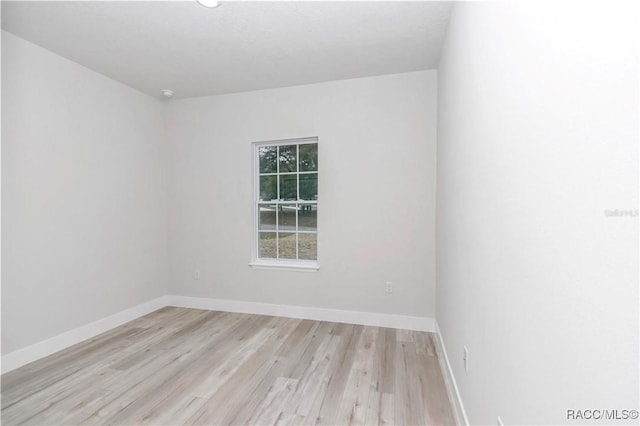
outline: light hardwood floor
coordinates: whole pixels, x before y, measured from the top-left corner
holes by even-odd
[[[50,425],[73,424],[248,424],[262,425],[285,424],[320,424],[324,425],[369,424],[417,425],[422,424],[454,424],[454,418],[435,349],[433,334],[429,333],[336,323],[166,307],[94,338],[8,373],[2,376],[2,425],[27,424]]]

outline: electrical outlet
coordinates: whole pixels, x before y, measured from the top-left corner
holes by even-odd
[[[199,269],[195,269],[194,272],[194,279],[199,280],[201,279],[201,270]]]
[[[387,281],[385,284],[385,291],[388,295],[389,294],[393,293],[393,284],[391,281]]]
[[[468,372],[469,368],[469,352],[467,347],[465,346],[463,346],[463,359],[465,372]]]
[[[504,424],[500,416],[498,416],[497,419],[497,425],[500,426],[504,426]]]

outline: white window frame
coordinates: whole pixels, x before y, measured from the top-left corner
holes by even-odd
[[[258,206],[260,203],[281,205],[282,204],[314,204],[319,207],[319,200],[272,200],[268,202],[260,202],[260,195],[259,148],[266,146],[280,146],[291,145],[318,144],[318,137],[302,138],[256,142],[252,143],[253,159],[254,192],[252,205],[254,220],[252,259],[249,265],[255,269],[294,270],[314,272],[319,269],[319,237],[319,226],[316,224],[316,260],[281,259],[259,258],[259,211]],[[298,249],[298,237],[301,232],[298,229],[298,214],[296,214],[296,252]],[[297,157],[296,175],[305,174],[299,170],[299,154]],[[276,175],[280,174],[278,162]],[[318,188],[319,186],[319,170],[318,173]],[[276,244],[278,244],[278,239],[276,236]],[[278,189],[280,183],[278,178]]]

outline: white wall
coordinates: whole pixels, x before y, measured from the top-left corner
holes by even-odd
[[[3,31],[2,36],[2,296],[2,354],[8,353],[167,293],[167,218],[162,156],[163,137],[162,108],[158,101]]]
[[[349,80],[228,95],[171,101],[166,108],[166,123],[170,177],[171,293],[181,295],[433,317],[435,313],[434,275],[435,215],[436,71],[420,72]],[[284,271],[254,270],[249,267],[253,227],[252,142],[304,137],[319,136],[319,256],[320,270],[316,273]],[[386,280],[394,281],[394,294],[383,293]],[[202,279],[194,279],[194,269],[202,269]]]
[[[605,209],[638,209],[638,73],[635,15],[621,4],[595,6],[584,1],[574,6],[560,2],[497,3],[458,3],[454,7],[439,69],[437,256],[437,318],[469,418],[472,424],[495,424],[498,414],[506,424],[577,423],[566,420],[566,409],[638,409],[638,217],[606,218]],[[470,371],[465,373],[462,362],[463,344],[470,349]]]

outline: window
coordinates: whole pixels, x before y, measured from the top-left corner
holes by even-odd
[[[254,143],[256,186],[255,194],[256,240],[253,266],[266,266],[288,268],[304,268],[317,269],[317,235],[318,183],[318,138],[309,138],[283,141],[258,143]]]

